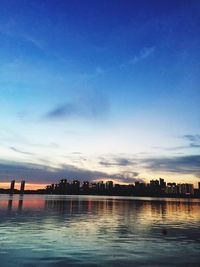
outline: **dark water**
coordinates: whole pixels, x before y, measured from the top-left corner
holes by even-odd
[[[6,195],[0,195],[0,266],[5,267],[25,266],[29,267],[38,266],[112,266],[116,267],[123,266],[200,266],[200,200],[163,199],[110,197],[78,196],[45,196],[27,195],[22,198],[18,196],[10,197]]]

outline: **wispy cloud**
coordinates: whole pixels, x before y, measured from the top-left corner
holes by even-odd
[[[18,149],[15,147],[11,146],[10,149],[15,152],[22,154],[29,155],[33,155],[33,153],[25,151]]]
[[[180,155],[164,157],[165,156],[156,157],[148,156],[142,157],[138,157],[135,155],[131,155],[122,158],[116,156],[110,159],[105,157],[101,159],[98,163],[104,167],[119,167],[125,174],[126,170],[130,170],[130,167],[135,169],[134,176],[136,176],[138,169],[141,174],[145,170],[148,174],[148,171],[155,172],[171,173],[176,173],[180,175],[185,174],[194,175],[200,178],[200,155]],[[130,173],[130,171],[127,172]]]
[[[148,57],[153,53],[154,53],[155,49],[154,45],[153,47],[146,47],[141,50],[138,55],[135,55],[129,62],[129,63],[134,65],[135,64],[142,60],[143,60]]]
[[[74,117],[90,119],[94,119],[103,117],[109,113],[109,103],[108,98],[106,98],[103,94],[95,92],[89,93],[90,92],[85,92],[85,94],[83,94],[74,99],[72,99],[64,104],[60,104],[51,110],[46,113],[45,116],[46,119],[60,119]]]
[[[200,146],[200,135],[196,134],[197,135],[185,135],[182,137],[190,142],[189,146],[193,148],[199,148]]]
[[[13,18],[11,20],[10,18],[7,22],[3,23],[0,24],[0,33],[8,37],[13,38],[18,38],[21,42],[29,44],[35,48],[40,50],[44,52],[43,42],[40,40],[29,33],[21,30],[21,29],[17,20]]]
[[[5,161],[1,161],[0,164],[0,180],[3,181],[14,178],[17,180],[19,178],[23,178],[30,182],[35,183],[33,182],[40,183],[50,183],[58,181],[61,177],[65,177],[65,178],[70,180],[75,178],[81,181],[86,180],[92,181],[99,179],[115,179],[118,181],[129,182],[133,182],[137,179],[138,181],[138,172],[121,172],[114,174],[109,175],[109,174],[104,172],[98,171],[92,171],[87,169],[83,169],[67,164],[63,165],[59,168],[54,168],[44,165],[35,164],[27,163],[21,163]]]
[[[55,118],[70,117],[74,115],[79,116],[81,115],[81,111],[77,104],[75,103],[67,103],[59,105],[47,113],[46,116],[48,118]]]
[[[145,47],[140,50],[138,54],[135,55],[128,61],[119,65],[118,67],[120,68],[124,68],[129,66],[134,65],[147,58],[152,54],[154,53],[156,49],[155,46],[151,46],[153,47]]]
[[[139,173],[140,172],[128,171],[124,171],[118,174],[113,175],[113,179],[114,178],[119,182],[132,183],[136,181],[140,181],[143,182],[143,179],[139,178],[138,179]]]
[[[128,166],[133,165],[133,161],[129,159],[125,158],[117,158],[111,159],[113,160],[103,158],[100,162],[99,160],[99,164],[105,167],[120,166]]]
[[[187,141],[189,143],[185,145],[176,146],[172,147],[165,147],[155,146],[151,148],[156,149],[168,151],[175,151],[188,149],[195,148],[200,148],[200,135],[196,134],[192,135],[190,134],[186,135],[188,134],[182,136],[182,135],[177,138],[182,139],[183,139]]]
[[[153,171],[172,172],[175,173],[192,175],[190,174],[198,175],[196,176],[200,177],[200,155],[189,155],[187,156],[168,157],[158,158],[151,158],[142,160],[142,161],[147,169],[151,169]]]
[[[108,68],[96,67],[96,68],[93,73],[87,74],[89,73],[84,73],[80,75],[81,80],[82,78],[86,79],[95,78],[101,75],[109,73],[115,71],[115,70],[124,68],[134,65],[147,58],[152,54],[155,52],[156,48],[155,46],[150,46],[152,47],[145,47],[140,50],[138,54],[134,55],[131,59],[121,64]]]

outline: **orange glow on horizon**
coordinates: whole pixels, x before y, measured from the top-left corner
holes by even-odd
[[[43,189],[48,185],[46,184],[38,184],[30,183],[26,183],[25,186],[25,190],[32,190]],[[7,189],[11,188],[10,187],[10,182],[0,182],[0,188]],[[20,182],[16,182],[15,185],[15,189],[18,189],[19,191],[20,187],[21,182],[20,184]]]

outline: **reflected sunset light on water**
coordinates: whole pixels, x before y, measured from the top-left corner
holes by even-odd
[[[0,195],[0,225],[1,243],[0,254],[6,263],[4,266],[12,266],[15,260],[20,264],[16,266],[26,266],[30,263],[36,266],[114,266],[122,266],[125,262],[128,267],[132,264],[143,265],[147,260],[150,266],[160,265],[167,266],[177,266],[187,250],[192,266],[198,266],[199,260],[198,251],[200,247],[199,229],[200,225],[200,199],[169,199],[129,197],[78,196],[25,195],[19,196]],[[189,262],[189,257],[185,262]]]

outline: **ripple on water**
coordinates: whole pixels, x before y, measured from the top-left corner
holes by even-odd
[[[15,196],[11,202],[7,203],[11,199],[0,196],[1,203],[0,208],[0,255],[2,267],[41,266],[113,266],[182,266],[186,265],[199,266],[200,236],[200,202],[192,203],[176,201],[158,201],[150,199],[118,198],[95,197],[57,196],[29,196],[23,197],[23,203],[20,202],[20,213],[18,203],[19,199]]]

